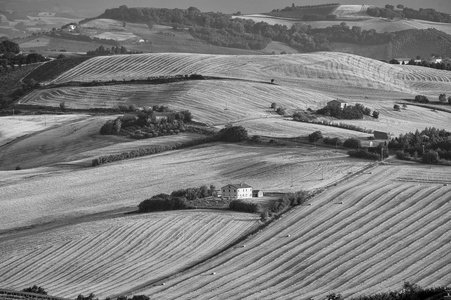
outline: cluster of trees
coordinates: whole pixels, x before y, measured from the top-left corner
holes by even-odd
[[[124,46],[118,47],[120,46],[112,46],[110,50],[110,48],[106,48],[102,45],[100,45],[97,49],[90,51],[87,52],[87,55],[90,56],[97,56],[108,55],[123,54],[127,54],[129,53],[125,47]]]
[[[242,32],[238,32],[231,28],[219,29],[204,27],[192,26],[189,31],[194,38],[204,41],[209,44],[218,46],[236,48],[245,49],[260,50],[265,48],[271,41],[269,38],[254,34],[250,34]]]
[[[232,200],[229,204],[229,209],[235,211],[251,213],[260,213],[262,212],[262,208],[260,204],[253,202],[246,201],[237,199],[238,200]]]
[[[240,142],[248,140],[248,133],[246,129],[244,127],[240,126],[236,126],[226,125],[224,128],[219,131],[217,135],[219,140],[229,142]]]
[[[438,12],[434,9],[430,8],[426,9],[421,8],[417,10],[410,8],[405,7],[402,5],[398,5],[396,11],[394,6],[387,4],[384,8],[372,7],[367,8],[367,14],[374,17],[380,17],[393,19],[394,18],[400,18],[417,19],[445,23],[451,23],[451,15],[444,13]]]
[[[355,106],[349,105],[343,108],[336,106],[332,107],[330,106],[326,106],[316,111],[317,114],[334,117],[340,119],[363,119],[363,115],[371,116],[371,110],[361,104],[357,103]],[[373,113],[373,117],[375,117],[374,112]],[[377,112],[377,119],[379,115]]]
[[[170,195],[162,193],[154,196],[139,203],[138,208],[139,212],[141,213],[157,211],[175,210],[188,209],[189,207],[187,203],[187,199],[180,197],[173,197]]]
[[[147,296],[145,295],[134,295],[134,296],[129,298],[126,296],[120,296],[115,299],[117,300],[147,300],[151,299]],[[85,296],[83,294],[79,294],[75,300],[99,300],[95,295],[94,293],[90,293],[89,295]],[[104,299],[106,300],[110,300],[112,299],[108,297]]]
[[[275,9],[271,11],[268,15],[279,17],[285,17],[296,18],[301,19],[306,21],[319,20],[334,20],[338,17],[334,14],[330,14],[341,4],[336,3],[324,4],[317,5],[295,6],[293,2],[292,7],[288,6],[282,9]]]
[[[26,288],[21,291],[25,292],[34,293],[43,295],[47,295],[47,293],[43,287],[35,285],[31,286],[33,287]]]
[[[138,206],[140,212],[148,212],[155,211],[168,210],[189,209],[194,207],[189,202],[195,200],[202,198],[210,197],[215,195],[215,186],[211,185],[209,188],[205,185],[201,185],[203,186],[177,190],[170,194],[166,194],[162,193],[154,196],[141,202]]]
[[[175,112],[171,110],[166,106],[160,106],[156,105],[151,108],[148,108],[135,114],[126,114],[113,120],[109,120],[100,128],[100,134],[105,135],[122,135],[137,139],[150,138],[165,135],[171,135],[186,131],[185,122],[192,122],[192,116],[190,111]],[[156,112],[165,113],[165,116],[157,117]]]
[[[443,299],[447,294],[445,287],[433,287],[425,289],[422,288],[416,284],[408,282],[404,282],[403,286],[401,291],[393,291],[381,293],[374,294],[367,296],[359,296],[355,298],[350,298],[350,300],[405,300],[409,299],[422,300],[438,300]]]
[[[414,99],[416,101],[414,102],[425,103],[429,103],[429,99],[426,96],[422,95],[416,95]]]
[[[347,154],[352,157],[367,159],[376,160],[380,160],[380,158],[381,158],[379,153],[374,153],[369,151],[368,148],[360,148],[362,149],[350,150],[347,153]]]
[[[389,142],[388,147],[391,149],[397,150],[397,157],[401,159],[415,160],[419,160],[420,156],[423,163],[434,164],[439,163],[444,164],[448,164],[451,159],[451,133],[443,129],[440,130],[434,127],[433,127],[423,129],[421,132],[417,130],[413,133],[400,134],[400,135]]]
[[[12,41],[8,40],[4,40],[0,42],[0,66],[4,68],[8,72],[8,65],[13,70],[17,64],[20,68],[23,65],[28,64],[45,61],[48,61],[48,59],[37,53],[32,53],[25,55],[20,53],[20,48],[18,44]]]
[[[302,190],[292,193],[288,193],[279,198],[277,201],[273,202],[268,211],[269,217],[273,214],[278,214],[287,210],[288,208],[304,204],[309,198],[310,194],[306,191]],[[262,218],[266,218],[268,216],[264,215],[263,214]]]

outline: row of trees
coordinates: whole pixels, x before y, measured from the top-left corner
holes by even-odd
[[[434,9],[430,8],[426,9],[421,8],[417,10],[399,5],[397,6],[398,10],[395,10],[395,6],[387,4],[384,8],[372,7],[367,8],[367,14],[371,16],[377,17],[390,18],[390,19],[397,18],[404,18],[425,20],[429,21],[445,23],[451,23],[451,15],[444,13],[438,12]]]
[[[129,53],[127,49],[123,46],[119,47],[120,46],[112,46],[110,50],[110,48],[106,48],[102,45],[99,46],[99,47],[94,50],[88,51],[87,54],[89,56],[97,56],[108,55],[123,54],[127,54]]]
[[[92,160],[92,166],[96,166],[117,161],[150,155],[172,150],[180,149],[198,145],[220,141],[233,142],[239,142],[248,140],[248,134],[246,129],[241,126],[227,126],[219,132],[210,136],[204,138],[188,141],[181,143],[176,143],[169,145],[158,145],[146,148],[142,148],[121,153],[101,156]]]

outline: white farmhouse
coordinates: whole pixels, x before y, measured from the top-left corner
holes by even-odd
[[[252,198],[252,192],[253,188],[250,186],[244,183],[240,183],[238,184],[229,184],[221,188],[222,193],[222,197],[227,198],[233,198],[237,199]]]

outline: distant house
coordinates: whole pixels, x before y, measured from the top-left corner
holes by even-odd
[[[138,42],[141,43],[145,43],[145,40],[143,39],[139,39]]]
[[[252,193],[252,197],[256,197],[260,198],[258,197],[263,197],[263,191],[259,190],[253,190]]]
[[[347,106],[347,102],[342,100],[340,100],[336,99],[338,100],[332,100],[328,102],[327,101],[327,106],[336,108],[340,108],[342,109],[346,107]]]
[[[433,56],[430,61],[430,63],[442,63],[442,59],[443,60],[441,57],[437,57]]]
[[[252,198],[252,192],[253,188],[250,186],[244,183],[240,183],[238,184],[229,184],[221,188],[222,193],[222,197],[227,198],[241,199],[248,198]]]
[[[386,132],[377,131],[373,131],[374,137],[375,139],[379,139],[379,140],[381,139],[386,140],[390,139],[390,134]]]
[[[68,31],[72,31],[71,32],[75,30],[76,28],[76,26],[74,25],[70,25],[67,27]]]

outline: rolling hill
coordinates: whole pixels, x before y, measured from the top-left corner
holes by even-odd
[[[451,266],[451,259],[448,246],[451,241],[449,230],[450,222],[450,187],[442,184],[451,180],[447,168],[430,169],[416,166],[409,167],[379,166],[364,174],[335,188],[330,189],[311,200],[312,206],[303,206],[296,209],[258,235],[250,238],[234,248],[192,270],[164,280],[165,285],[144,287],[132,292],[149,294],[158,299],[218,298],[223,299],[278,299],[323,298],[333,291],[347,297],[398,289],[406,279],[422,286],[451,284],[451,277],[448,271]]]
[[[144,294],[155,299],[275,299],[322,298],[334,291],[347,297],[398,289],[406,279],[425,287],[451,284],[449,245],[451,174],[446,166],[426,166],[392,159],[379,163],[349,157],[344,149],[305,142],[305,136],[318,129],[324,136],[345,138],[354,137],[368,143],[369,134],[319,124],[295,122],[288,117],[277,115],[270,106],[274,102],[291,112],[309,108],[316,109],[337,98],[352,104],[360,103],[381,113],[379,119],[343,120],[338,121],[377,130],[404,133],[432,126],[451,131],[450,113],[411,105],[400,111],[393,111],[393,105],[422,93],[435,100],[439,93],[451,91],[450,72],[414,66],[394,65],[351,54],[332,52],[318,52],[309,54],[277,55],[217,55],[178,53],[157,53],[95,57],[48,78],[54,78],[21,99],[18,104],[31,110],[43,106],[53,108],[53,115],[0,117],[0,254],[0,288],[20,289],[35,284],[42,285],[53,295],[73,298],[80,294],[94,293],[100,297]],[[89,162],[100,155],[120,153],[146,146],[174,143],[198,138],[200,134],[190,133],[139,140],[99,135],[100,126],[117,115],[86,113],[86,109],[115,107],[123,104],[144,107],[160,104],[178,110],[191,110],[195,121],[219,128],[227,124],[242,125],[253,135],[263,135],[268,142],[236,144],[217,142],[91,167]],[[258,215],[206,210],[130,214],[139,202],[157,194],[205,184],[221,187],[230,182],[245,182],[267,193],[281,193],[301,190],[322,191],[304,205],[296,207],[267,226],[255,231],[261,224]],[[136,81],[142,78],[202,74],[204,79],[155,84]],[[94,86],[69,85],[73,82],[111,81],[112,85]],[[70,112],[61,116],[55,115],[63,101]],[[24,166],[22,170],[13,170],[18,165]]]

